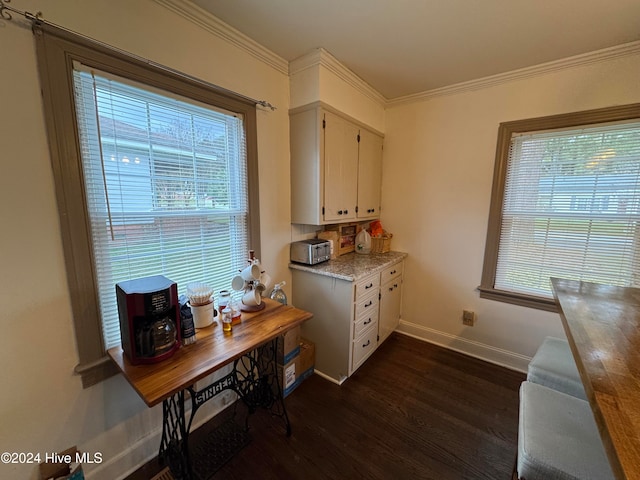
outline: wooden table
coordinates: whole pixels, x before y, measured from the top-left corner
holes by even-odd
[[[226,389],[235,391],[252,412],[257,407],[269,408],[284,420],[288,436],[291,431],[278,376],[277,355],[278,343],[286,332],[300,325],[312,317],[311,313],[264,298],[266,307],[258,312],[243,312],[241,323],[234,325],[232,334],[224,334],[220,323],[198,330],[196,343],[182,347],[170,358],[155,364],[132,365],[124,354],[121,347],[115,347],[108,350],[109,355],[135,390],[149,407],[163,403],[163,436],[158,457],[167,460],[176,478],[194,478],[189,453],[188,438],[194,414],[201,405]],[[194,383],[230,364],[234,365],[230,373],[199,390],[195,390]],[[189,421],[185,420],[185,392],[191,400],[191,409]]]
[[[568,339],[614,474],[619,479],[633,480],[640,479],[640,289],[618,287],[553,278],[552,282],[554,294]]]

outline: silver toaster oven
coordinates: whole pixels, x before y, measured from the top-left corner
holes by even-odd
[[[330,243],[328,240],[314,239],[309,239],[290,243],[290,258],[292,262],[300,263],[310,265],[314,265],[326,261],[330,259]]]

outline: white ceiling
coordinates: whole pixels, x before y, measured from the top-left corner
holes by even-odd
[[[610,47],[640,40],[640,0],[191,0],[196,4],[288,61],[306,54],[321,46],[386,98],[391,99]]]

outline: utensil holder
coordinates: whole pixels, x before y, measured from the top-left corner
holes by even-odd
[[[214,319],[213,310],[214,303],[212,302],[207,303],[209,304],[193,306],[195,305],[190,305],[191,310],[193,315],[193,319],[195,328],[204,328],[210,326],[213,322]]]

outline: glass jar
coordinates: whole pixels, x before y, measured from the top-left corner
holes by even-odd
[[[219,292],[218,299],[218,310],[221,316],[225,307],[226,307],[230,304],[231,300],[231,295],[230,291],[226,290],[222,290]]]
[[[240,303],[239,305],[238,301],[230,304],[231,313],[232,319],[232,325],[235,325],[241,323],[241,313],[242,315]]]

